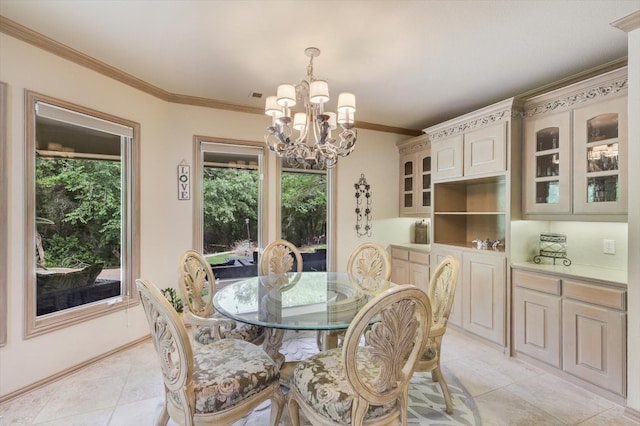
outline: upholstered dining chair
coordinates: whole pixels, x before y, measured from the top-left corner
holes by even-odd
[[[351,274],[366,277],[382,278],[388,281],[391,276],[391,259],[388,252],[380,244],[374,243],[363,243],[356,248],[350,256],[347,266],[347,272]]]
[[[150,281],[137,279],[136,284],[149,325],[152,338],[159,359],[163,377],[165,393],[165,403],[155,425],[166,425],[169,419],[182,426],[230,424],[244,417],[265,401],[271,400],[271,425],[278,425],[286,402],[279,383],[280,375],[278,366],[260,347],[239,339],[221,339],[209,344],[192,347],[185,326],[180,320],[175,310],[158,289]]]
[[[275,240],[267,245],[261,255],[259,263],[259,275],[280,274],[284,274],[293,271],[293,263],[295,258],[297,265],[296,272],[303,272],[303,264],[302,257],[298,248],[291,242],[284,240]]]
[[[218,339],[229,337],[248,341],[255,344],[261,344],[265,337],[265,328],[257,326],[239,323],[216,312],[213,303],[213,298],[216,291],[215,277],[207,260],[198,252],[194,250],[185,250],[180,257],[180,278],[179,289],[183,305],[183,321],[190,326],[194,341],[202,344],[206,344]]]
[[[391,277],[391,259],[388,252],[379,243],[362,243],[352,253],[349,258],[347,266],[347,273],[354,275],[357,279],[380,278],[389,281]],[[340,346],[344,337],[344,331],[319,331],[317,335],[317,345],[320,350]]]
[[[429,297],[432,305],[433,313],[432,323],[429,335],[429,340],[426,349],[416,367],[416,371],[431,371],[433,380],[439,382],[445,401],[447,413],[451,414],[453,409],[450,392],[440,367],[442,339],[447,329],[447,322],[451,311],[458,279],[459,269],[459,260],[453,256],[446,256],[438,265],[431,278],[428,290]]]
[[[347,330],[343,347],[324,351],[299,362],[292,371],[288,399],[288,407],[292,425],[300,425],[299,409],[313,425],[363,424],[407,425],[408,394],[409,384],[416,364],[423,352],[428,339],[432,315],[430,302],[426,293],[413,285],[400,285],[386,290],[368,302],[360,311]]]

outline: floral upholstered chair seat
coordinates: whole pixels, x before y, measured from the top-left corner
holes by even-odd
[[[390,288],[374,297],[358,313],[346,332],[343,347],[326,350],[299,362],[291,373],[288,400],[289,415],[293,426],[300,426],[299,410],[303,411],[307,419],[314,425],[350,424],[357,426],[364,424],[373,425],[407,425],[409,383],[417,361],[424,351],[431,323],[432,311],[427,294],[413,285],[404,285]]]
[[[136,284],[158,358],[164,386],[164,404],[153,424],[166,426],[171,418],[175,424],[207,426],[229,425],[242,419],[262,404],[270,400],[270,426],[278,426],[284,408],[285,398],[280,387],[280,367],[258,346],[246,341],[235,339],[220,339],[208,345],[192,345],[185,326],[173,307],[157,287],[147,280],[137,279]]]
[[[292,374],[290,385],[296,388],[307,404],[313,407],[315,411],[340,424],[350,424],[353,400],[358,397],[348,382],[341,354],[341,347],[325,351],[297,364]],[[380,363],[374,360],[370,351],[363,347],[357,353],[359,370],[367,381],[372,383],[380,373]],[[370,406],[364,419],[379,417],[392,410],[395,404],[389,404],[385,406]]]
[[[195,412],[200,414],[217,412],[228,409],[257,394],[271,386],[275,380],[279,380],[279,370],[274,361],[263,351],[258,347],[245,341],[236,339],[223,339],[193,350],[194,368],[193,374],[195,397]],[[171,397],[177,405],[181,399],[174,393],[170,393]]]

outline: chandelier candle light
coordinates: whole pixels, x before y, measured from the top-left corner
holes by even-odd
[[[277,89],[277,96],[266,97],[265,113],[272,117],[272,125],[268,127],[265,136],[265,142],[269,149],[288,161],[290,166],[296,167],[326,169],[335,166],[339,157],[345,157],[353,151],[358,134],[354,128],[356,106],[355,95],[351,93],[341,93],[338,98],[337,116],[335,112],[325,112],[323,105],[329,101],[329,89],[327,81],[315,79],[313,75],[313,59],[320,55],[320,50],[314,47],[305,48],[305,54],[310,58],[307,70],[307,79],[297,85],[281,84]],[[303,103],[305,112],[296,112],[291,118],[291,110],[299,101]],[[337,130],[337,123],[343,128],[338,138],[332,137],[332,130]],[[292,135],[292,128],[299,133],[296,137]]]

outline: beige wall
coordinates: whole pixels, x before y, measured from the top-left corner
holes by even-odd
[[[144,336],[148,333],[148,327],[140,306],[89,321],[24,341],[24,243],[23,238],[24,176],[24,90],[28,89],[140,123],[141,127],[141,275],[161,287],[173,286],[177,281],[177,257],[181,251],[192,246],[192,201],[177,201],[176,167],[183,160],[192,165],[193,135],[260,141],[268,123],[267,116],[218,110],[167,103],[0,33],[0,81],[8,82],[8,140],[9,174],[8,333],[6,346],[0,349],[0,397],[9,394]],[[347,256],[355,245],[364,240],[355,238],[355,203],[353,185],[363,172],[374,190],[373,218],[374,232],[371,239],[386,245],[398,238],[392,227],[403,222],[397,219],[397,151],[394,143],[405,136],[362,130],[354,154],[341,160],[337,189],[338,227],[337,249],[339,269],[345,269]],[[275,205],[272,201],[268,215],[275,218]],[[270,230],[269,237],[274,238],[275,232]]]

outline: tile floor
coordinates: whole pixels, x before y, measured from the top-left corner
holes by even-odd
[[[465,337],[462,333],[450,328],[443,344],[443,364],[452,371],[475,399],[483,425],[621,425],[638,425],[622,416],[624,408],[517,359],[505,358],[493,348]],[[0,425],[79,426],[151,426],[162,402],[162,383],[153,345],[150,340],[128,350],[110,357],[56,382],[0,406]],[[233,426],[260,426],[268,424],[268,414],[251,416]],[[290,425],[286,410],[281,423]]]

